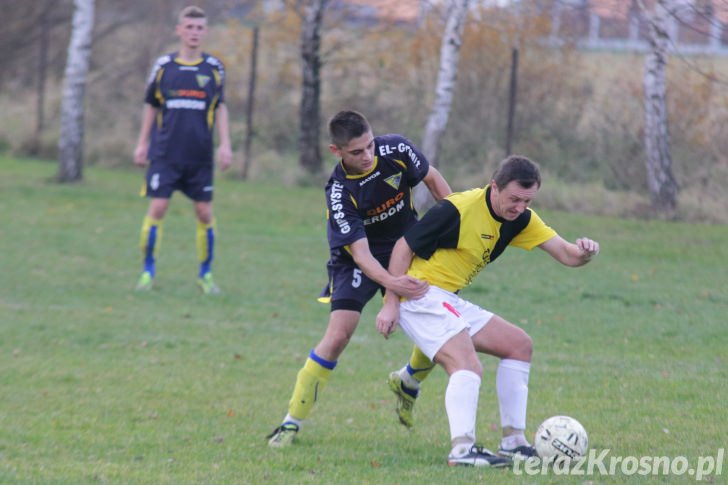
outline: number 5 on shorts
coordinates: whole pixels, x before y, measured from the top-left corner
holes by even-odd
[[[359,269],[354,269],[352,275],[352,287],[357,288],[361,285],[362,278],[361,277],[362,271]]]

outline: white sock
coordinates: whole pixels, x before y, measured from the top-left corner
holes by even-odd
[[[526,418],[528,394],[528,383],[530,368],[530,363],[511,359],[502,359],[499,364],[496,376],[496,387],[500,410],[501,424],[504,428],[507,426],[519,430],[525,430],[526,426]]]
[[[523,431],[519,430],[516,434],[504,437],[502,437],[500,447],[505,450],[512,450],[520,446],[531,446],[527,440]]]
[[[289,414],[287,414],[283,421],[283,423],[293,423],[297,425],[300,428],[302,424],[303,420],[294,417]]]
[[[404,366],[399,372],[401,379],[405,386],[411,389],[419,389],[420,385],[419,381],[416,380],[407,370],[407,366]]]
[[[452,456],[461,456],[469,451],[475,441],[475,429],[477,413],[477,409],[481,379],[476,373],[468,370],[460,370],[455,372],[450,376],[445,395],[445,405],[450,427],[451,439],[453,443]]]

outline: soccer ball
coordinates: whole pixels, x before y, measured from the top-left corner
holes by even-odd
[[[588,446],[588,438],[586,430],[576,419],[566,416],[554,416],[545,420],[538,428],[535,435],[534,444],[537,454],[541,459],[555,462],[559,461],[577,461],[585,456]]]

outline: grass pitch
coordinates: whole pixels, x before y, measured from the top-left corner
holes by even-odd
[[[185,197],[176,194],[165,224],[156,289],[143,295],[132,291],[140,270],[138,232],[147,203],[137,196],[142,172],[89,168],[82,184],[61,186],[49,182],[57,168],[51,163],[0,158],[0,421],[0,483],[251,483],[398,483],[615,483],[695,481],[695,476],[629,474],[573,476],[515,474],[504,470],[449,469],[445,464],[449,433],[443,404],[446,376],[438,368],[429,379],[416,409],[417,426],[408,433],[397,422],[385,380],[389,371],[404,364],[411,346],[401,331],[387,342],[377,334],[373,324],[378,305],[372,304],[293,448],[276,451],[267,449],[265,436],[284,416],[296,373],[325,328],[328,309],[314,300],[325,281],[326,246],[323,195],[321,189],[263,186],[220,178],[217,185],[218,241],[214,271],[224,294],[207,298],[197,292],[193,211]],[[591,447],[618,456],[682,456],[694,467],[701,456],[716,456],[725,445],[725,404],[728,400],[725,316],[728,311],[727,247],[728,227],[612,219],[539,211],[546,221],[571,240],[584,234],[600,241],[603,253],[591,264],[578,270],[562,267],[542,252],[512,249],[480,275],[464,296],[524,327],[535,340],[535,353],[530,385],[529,435],[543,419],[556,414],[574,415],[588,430]],[[494,383],[495,359],[485,357],[477,439],[495,449],[499,435]],[[713,483],[725,482],[726,466],[703,479]]]

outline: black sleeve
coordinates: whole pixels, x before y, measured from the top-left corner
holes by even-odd
[[[460,225],[460,214],[456,207],[445,199],[440,201],[425,214],[422,219],[410,228],[404,235],[406,241],[415,254],[424,259],[429,259],[438,248],[456,248],[459,239]]]

